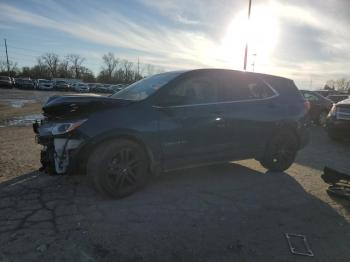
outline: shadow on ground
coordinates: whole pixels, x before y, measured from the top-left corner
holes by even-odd
[[[325,166],[327,166],[345,173],[350,173],[350,163],[349,159],[350,153],[350,140],[336,141],[329,138],[325,129],[320,127],[314,127],[316,126],[310,128],[311,135],[309,144],[302,150],[299,153],[297,157],[296,162],[302,165],[306,166],[322,171]]]
[[[330,207],[308,193],[290,176],[286,174],[261,173],[238,164],[228,164],[174,172],[166,174],[155,181],[142,191],[121,200],[102,199],[86,186],[85,177],[50,177],[39,175],[23,182],[17,181],[15,185],[8,184],[0,189],[0,261],[175,261],[297,261],[310,261],[308,257],[296,257],[290,254],[284,233],[305,234],[315,255],[315,261],[348,261],[350,254],[348,247],[350,236],[349,224]]]

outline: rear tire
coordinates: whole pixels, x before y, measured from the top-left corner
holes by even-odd
[[[98,192],[113,198],[120,198],[125,197],[141,189],[147,182],[150,176],[148,157],[144,150],[136,143],[132,141],[121,139],[104,142],[96,148],[89,158],[87,165],[87,174],[88,178]]]
[[[295,159],[298,148],[298,141],[295,135],[289,131],[283,131],[273,136],[266,146],[265,152],[262,160],[260,161],[261,165],[270,171],[281,172],[287,170],[293,163]]]

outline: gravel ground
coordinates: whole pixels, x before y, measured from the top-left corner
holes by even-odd
[[[164,174],[151,183],[144,190],[124,199],[118,200],[103,199],[86,185],[85,177],[46,176],[34,171],[38,166],[38,149],[35,145],[30,127],[6,127],[1,129],[1,167],[6,162],[7,174],[0,185],[0,261],[209,261],[349,261],[350,222],[349,203],[328,196],[326,192],[327,185],[319,178],[325,165],[350,173],[350,143],[339,144],[329,140],[321,128],[313,127],[310,144],[300,152],[295,164],[284,173],[268,173],[255,160],[249,160],[220,165],[183,170]],[[289,250],[284,233],[305,234],[315,257],[293,256]],[[18,144],[23,144],[22,150]]]
[[[40,166],[40,152],[41,146],[35,143],[34,134],[31,127],[8,127],[4,128],[0,128],[0,146],[1,144],[0,161],[1,170],[0,175],[0,183],[4,181],[9,180],[30,172],[37,170]]]

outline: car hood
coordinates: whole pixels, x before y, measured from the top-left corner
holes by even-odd
[[[111,108],[116,107],[121,107],[126,106],[134,102],[126,100],[121,100],[103,96],[95,95],[69,95],[65,96],[51,96],[43,107],[44,116],[51,118],[74,118],[78,116],[86,116],[94,112]]]

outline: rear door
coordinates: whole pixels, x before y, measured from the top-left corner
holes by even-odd
[[[166,96],[176,97],[180,97],[182,102],[176,105],[168,106],[164,106],[159,108],[162,114],[161,120],[159,125],[165,165],[167,169],[176,168],[182,166],[197,164],[205,162],[214,162],[220,160],[220,156],[225,143],[223,136],[225,128],[225,123],[222,116],[223,112],[221,106],[217,104],[218,96],[218,85],[220,80],[217,76],[216,71],[204,71],[201,70],[192,72],[187,76],[176,83],[171,88],[164,96],[164,100],[167,100]]]
[[[271,131],[274,127],[275,122],[278,118],[276,111],[278,108],[277,92],[270,86],[256,75],[242,72],[226,71],[221,78],[220,91],[220,96],[221,106],[224,112],[223,118],[225,119],[226,126],[223,138],[226,142],[225,152],[227,152],[227,157],[239,159],[240,158],[254,157],[259,154],[264,150],[265,145]]]

